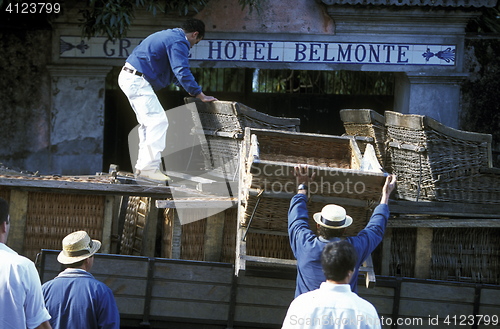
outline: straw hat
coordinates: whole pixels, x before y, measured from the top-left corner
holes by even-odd
[[[62,244],[63,250],[59,254],[57,258],[58,262],[66,265],[75,263],[83,260],[92,256],[99,250],[101,246],[101,242],[97,240],[92,240],[88,234],[84,231],[78,231],[72,233],[68,235],[63,239]]]
[[[330,204],[323,207],[321,213],[314,213],[313,217],[316,223],[320,225],[329,229],[339,229],[347,227],[351,225],[353,221],[352,217],[351,217],[346,214],[346,210],[342,207],[337,205]]]

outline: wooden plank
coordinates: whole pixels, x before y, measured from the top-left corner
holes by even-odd
[[[224,209],[236,207],[237,198],[231,198],[225,197],[221,198],[211,197],[201,198],[177,199],[170,200],[156,200],[156,207],[162,209],[167,208],[186,209],[201,208],[220,209]]]
[[[272,328],[278,327],[282,324],[287,312],[288,307],[281,307],[267,306],[263,307],[259,305],[237,304],[235,308],[235,322],[242,323],[246,323],[254,325],[263,325],[265,328],[273,324]],[[262,296],[263,299],[267,298],[267,296]]]
[[[345,206],[367,207],[367,200],[349,198],[332,196],[316,195],[311,195],[309,198],[309,202],[328,203],[341,204]],[[277,198],[290,200],[296,193],[295,190],[293,193],[281,192],[265,192],[265,190],[262,194],[263,197],[270,198]],[[250,188],[247,193],[251,196],[257,196],[260,192],[260,190]]]
[[[442,319],[448,316],[469,314],[473,314],[473,308],[472,304],[452,303],[448,301],[435,301],[430,299],[424,300],[401,299],[399,310],[399,317],[416,317],[424,319],[438,317]]]
[[[388,276],[390,272],[390,264],[392,255],[391,251],[392,237],[392,228],[388,225],[385,232],[382,243],[382,256],[381,275]],[[390,219],[389,222],[390,224]]]
[[[116,195],[152,196],[156,196],[160,198],[171,196],[171,187],[165,186],[131,185],[133,184],[108,184],[98,183],[76,182],[57,180],[37,180],[14,178],[6,178],[2,177],[0,180],[0,186],[17,187],[24,190],[45,192],[66,193],[73,193],[107,195],[111,194]],[[187,193],[188,191],[178,188],[178,193]]]
[[[500,308],[499,302],[500,300],[500,289],[496,289],[482,288],[481,291],[481,296],[480,300],[482,305],[494,305],[499,308]]]
[[[190,261],[172,261],[156,259],[154,271],[154,278],[169,281],[198,282],[222,284],[230,285],[232,278],[232,268],[231,264]]]
[[[275,288],[270,291],[269,287],[255,286],[250,287],[244,286],[238,286],[238,289],[236,301],[237,305],[242,304],[253,305],[264,308],[269,307],[280,307],[287,308],[290,304],[294,297],[294,289],[281,289]]]
[[[164,318],[173,318],[179,320],[183,320],[187,322],[212,321],[227,321],[228,307],[226,303],[221,303],[207,302],[192,300],[181,300],[157,299],[152,299],[150,315],[151,313],[151,317]]]
[[[172,258],[175,259],[179,259],[181,258],[182,236],[182,227],[180,219],[179,220],[179,215],[176,208],[174,212],[174,219],[172,225]]]
[[[359,272],[365,275],[365,284],[367,288],[373,288],[375,287],[376,279],[374,271],[373,263],[371,255],[369,255],[367,259],[363,263],[359,270]]]
[[[152,299],[160,299],[181,300],[194,302],[199,301],[221,303],[229,303],[230,292],[231,286],[228,284],[220,284],[208,283],[197,281],[193,282],[189,281],[184,282],[155,279],[152,291]]]
[[[204,257],[204,261],[210,261],[217,262],[221,260],[222,253],[224,240],[223,238],[225,218],[225,212],[223,211],[207,217],[205,234]]]
[[[430,300],[445,302],[456,303],[469,304],[472,306],[475,291],[474,287],[469,287],[457,285],[447,285],[445,281],[441,284],[437,284],[418,282],[402,282],[401,289],[401,298],[413,299]]]
[[[385,125],[385,119],[383,115],[371,109],[344,109],[339,112],[341,119],[344,123],[353,123],[368,124],[372,124]]]
[[[272,264],[279,265],[283,265],[287,266],[296,267],[298,261],[294,260],[285,259],[266,257],[253,256],[247,255],[242,256],[242,257],[245,261],[250,262],[254,262],[264,264],[269,264],[274,265]]]
[[[377,312],[381,315],[389,316],[392,315],[393,306],[394,298],[394,288],[376,286],[373,288],[368,288],[362,285],[358,285],[358,295],[363,298],[367,300],[376,306]]]
[[[392,214],[419,214],[436,215],[451,216],[471,218],[475,217],[484,218],[499,218],[499,211],[498,213],[499,205],[497,204],[475,204],[471,203],[435,202],[425,202],[401,201],[391,200],[390,209]]]
[[[105,253],[110,253],[111,247],[112,228],[115,216],[115,196],[109,195],[105,197],[103,226],[102,231],[102,236],[101,240],[102,244],[100,252]]]
[[[500,227],[500,218],[496,219],[490,218],[458,219],[457,218],[451,219],[399,219],[389,219],[387,227],[390,228],[458,228],[469,228],[486,227],[491,228],[496,227],[496,228]]]
[[[11,224],[8,238],[7,243],[12,249],[22,255],[24,251],[24,240],[26,228],[27,215],[28,207],[28,192],[12,189],[10,193],[9,211]]]
[[[430,278],[430,272],[432,252],[432,248],[433,228],[417,228],[416,248],[415,255],[415,278],[419,278],[426,279]]]
[[[143,232],[142,243],[142,255],[150,257],[154,257],[155,253],[157,228],[158,220],[158,213],[159,215],[158,209],[155,205],[155,199],[150,198],[148,205],[147,216],[145,220],[145,224]]]

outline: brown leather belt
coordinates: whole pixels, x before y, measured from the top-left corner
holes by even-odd
[[[134,70],[128,67],[125,67],[124,65],[123,70],[129,73],[134,74],[141,77],[144,75],[142,73],[137,71],[138,70]]]

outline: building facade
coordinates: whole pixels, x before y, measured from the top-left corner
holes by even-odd
[[[427,115],[451,127],[459,128],[462,108],[461,85],[469,76],[466,60],[465,32],[468,22],[480,15],[480,8],[496,6],[496,0],[456,1],[371,0],[362,2],[355,0],[297,0],[292,7],[288,1],[264,1],[260,11],[241,8],[236,0],[211,0],[203,10],[192,15],[203,20],[207,28],[206,38],[192,49],[191,65],[197,72],[237,72],[246,72],[248,83],[243,90],[256,89],[258,72],[318,72],[357,72],[362,76],[376,73],[387,74],[394,82],[388,101],[373,98],[354,98],[338,106],[352,108],[369,108]],[[67,0],[60,15],[52,21],[52,25],[24,33],[8,30],[2,32],[3,48],[11,50],[1,56],[8,65],[4,106],[3,121],[9,123],[1,134],[6,142],[0,149],[3,165],[50,174],[93,174],[107,169],[108,163],[126,162],[126,133],[136,124],[134,115],[117,86],[116,77],[127,56],[142,39],[155,31],[179,26],[186,17],[138,12],[128,35],[118,40],[110,40],[105,37],[81,38],[80,12],[84,3]],[[258,110],[274,115],[299,116],[305,125],[304,131],[330,133],[338,131],[323,128],[322,124],[339,126],[338,107],[335,111],[328,105],[336,101],[329,98],[312,110],[309,105],[333,92],[321,90],[309,95],[308,105],[292,109],[285,99],[295,99],[286,92],[272,110],[252,106]],[[188,94],[163,93],[160,98],[165,100],[165,109],[182,105],[182,98]],[[240,99],[223,86],[214,91],[219,99],[249,102],[253,96]],[[259,94],[263,102],[271,103],[276,94]]]

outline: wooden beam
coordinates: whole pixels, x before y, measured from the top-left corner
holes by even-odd
[[[417,214],[438,215],[447,216],[466,217],[471,218],[475,217],[484,218],[499,218],[499,211],[500,205],[496,204],[478,204],[462,202],[464,203],[444,202],[425,202],[401,201],[391,200],[390,207],[391,214]]]
[[[417,228],[416,250],[415,257],[415,278],[429,279],[430,275],[430,271],[432,251],[433,228]]]
[[[61,180],[47,180],[23,178],[12,178],[0,177],[0,186],[15,187],[29,191],[64,193],[93,194],[102,195],[122,195],[145,196],[154,196],[161,198],[171,197],[172,192],[171,187],[165,186],[122,184],[109,184],[93,182],[76,182]],[[180,187],[176,187],[176,192],[180,193],[188,194],[195,191],[193,191]],[[197,194],[202,194],[198,192]]]
[[[28,192],[12,189],[10,193],[9,213],[11,222],[9,234],[7,243],[12,249],[22,255],[24,251],[24,246],[26,227],[27,216],[28,206]]]
[[[374,288],[376,283],[376,277],[375,275],[373,263],[371,255],[368,256],[368,257],[363,263],[359,270],[360,273],[364,273],[365,277],[365,282],[366,288]]]
[[[385,232],[382,243],[382,258],[381,275],[388,276],[390,275],[391,249],[392,241],[392,228],[388,225]]]
[[[367,200],[339,197],[316,195],[314,194],[309,197],[309,202],[331,203],[340,204],[347,206],[368,207],[369,203]],[[268,198],[277,198],[286,199],[290,200],[294,195],[294,193],[278,192],[263,192],[261,197]],[[254,189],[248,189],[249,196],[256,196],[260,194],[260,190]]]
[[[158,209],[155,205],[155,200],[151,198],[149,201],[147,216],[145,220],[145,224],[143,232],[142,245],[142,255],[149,257],[155,257],[156,238],[158,219]]]
[[[225,217],[225,212],[223,211],[207,217],[205,234],[204,255],[204,261],[220,262],[223,248],[223,244],[224,240],[223,237]]]
[[[500,227],[500,218],[495,219],[491,218],[484,218],[464,219],[460,218],[448,219],[433,219],[389,219],[388,224],[388,228],[416,228],[420,227],[431,228],[459,228],[496,227]]]
[[[168,208],[187,209],[200,208],[223,209],[231,208],[236,207],[237,198],[212,198],[209,197],[205,198],[194,198],[184,199],[162,200],[156,200],[156,208]]]
[[[105,196],[104,213],[103,225],[102,236],[102,246],[100,252],[105,253],[111,253],[111,243],[112,229],[115,213],[114,211],[115,207],[115,196]]]
[[[179,217],[177,208],[176,210],[175,208],[173,216],[172,231],[172,240],[171,255],[172,259],[180,259],[181,257],[182,233],[182,226]]]

